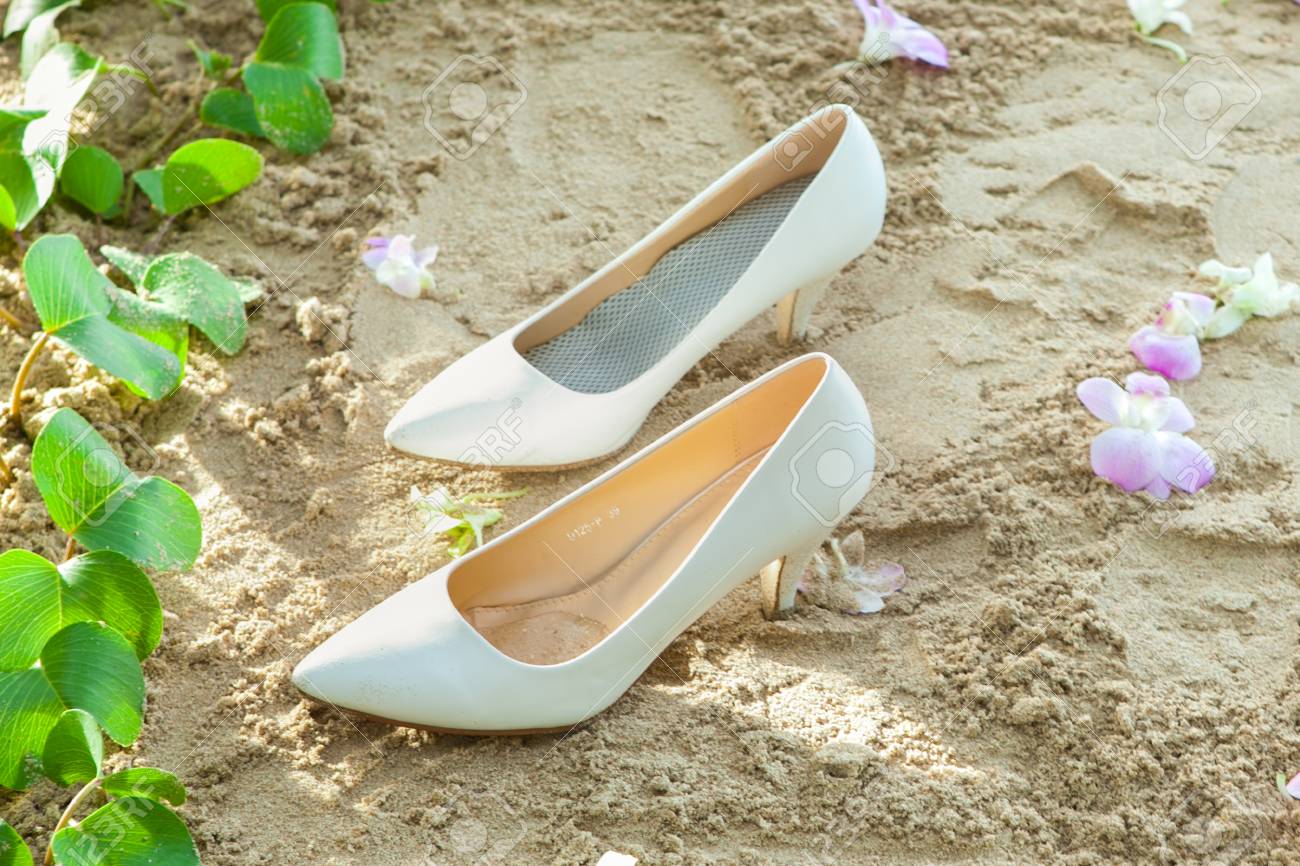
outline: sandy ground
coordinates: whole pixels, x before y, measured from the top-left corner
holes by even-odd
[[[1085,452],[1098,427],[1072,396],[1080,378],[1134,369],[1123,341],[1208,256],[1242,263],[1269,248],[1287,277],[1300,277],[1300,80],[1295,6],[1282,0],[1190,1],[1194,53],[1230,56],[1258,87],[1262,100],[1204,159],[1192,160],[1160,126],[1158,94],[1179,65],[1132,37],[1123,3],[911,0],[905,10],[936,27],[955,55],[948,74],[897,63],[855,92],[844,73],[862,29],[848,1],[371,4],[342,0],[349,75],[332,93],[339,122],[329,147],[308,160],[270,151],[264,180],[214,211],[184,219],[164,241],[265,281],[273,299],[254,314],[247,351],[229,360],[198,344],[183,391],[162,404],[143,405],[59,351],[40,362],[33,381],[43,406],[71,405],[116,432],[133,466],[177,479],[205,513],[206,549],[194,571],[157,580],[170,619],[162,648],[146,664],[150,695],[144,737],[112,765],[146,762],[177,771],[192,792],[185,811],[208,864],[590,863],[611,847],[659,864],[933,864],[1300,864],[1300,814],[1275,791],[1273,773],[1300,769],[1296,653],[1300,630],[1300,387],[1295,376],[1300,318],[1259,323],[1207,349],[1203,376],[1178,388],[1218,453],[1221,477],[1201,496],[1156,509],[1093,478]],[[352,719],[303,700],[288,680],[293,662],[352,617],[445,561],[439,546],[417,536],[405,498],[410,484],[476,491],[528,484],[503,525],[515,524],[603,469],[507,477],[451,470],[385,450],[380,431],[404,398],[446,364],[598,267],[767,137],[829,98],[856,101],[884,152],[893,198],[880,242],[836,279],[806,346],[779,350],[768,319],[752,322],[677,385],[635,441],[642,445],[779,362],[814,347],[835,355],[864,390],[875,417],[886,469],[850,524],[865,531],[871,559],[904,563],[913,582],[880,616],[854,618],[807,603],[789,623],[763,622],[752,585],[743,586],[676,641],[619,703],[573,736],[479,740],[417,733]],[[119,152],[142,148],[192,97],[186,35],[239,54],[252,51],[261,28],[244,4],[210,2],[169,24],[148,4],[103,4],[66,16],[66,36],[123,57],[146,35],[165,101],[138,93],[107,127]],[[466,160],[447,157],[424,125],[423,90],[462,54],[494,56],[528,91],[522,107]],[[356,260],[361,238],[398,229],[441,244],[438,297],[406,301],[373,284]],[[19,486],[0,495],[0,543],[56,555],[62,548],[26,472]],[[66,794],[41,786],[0,800],[4,816],[37,838],[55,822]],[[0,300],[24,305],[13,252],[0,264]],[[41,227],[93,236],[93,226],[59,209]],[[26,344],[2,331],[0,362],[12,371]],[[106,236],[138,247],[153,231],[144,224]],[[3,52],[5,92],[16,91],[16,45]],[[25,470],[29,447],[10,438],[12,461]],[[499,74],[485,82],[505,99],[512,82]]]

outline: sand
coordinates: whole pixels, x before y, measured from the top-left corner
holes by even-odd
[[[1274,773],[1300,770],[1296,651],[1300,637],[1299,318],[1256,323],[1206,350],[1205,373],[1176,389],[1196,414],[1201,444],[1216,443],[1220,477],[1198,497],[1155,507],[1093,478],[1085,454],[1098,427],[1072,396],[1079,379],[1136,369],[1123,343],[1171,291],[1193,288],[1195,264],[1212,255],[1239,264],[1271,249],[1284,276],[1300,278],[1300,86],[1294,5],[1278,0],[1191,1],[1194,53],[1230,56],[1260,89],[1261,102],[1203,159],[1193,160],[1160,127],[1157,93],[1180,68],[1169,54],[1136,41],[1122,3],[911,0],[905,11],[935,26],[954,53],[947,74],[896,62],[856,94],[845,73],[862,28],[850,2],[777,2],[343,3],[348,79],[330,90],[339,122],[328,148],[307,160],[269,150],[263,181],[208,213],[183,218],[163,241],[264,281],[273,297],[252,316],[248,349],[231,360],[198,343],[181,393],[146,405],[60,350],[37,365],[30,413],[68,404],[117,434],[131,465],[178,480],[204,511],[206,544],[194,570],[157,579],[169,617],[162,647],[145,665],[150,690],[144,736],[109,764],[149,763],[176,771],[192,793],[184,810],[207,864],[593,863],[609,847],[657,864],[1300,864],[1300,813],[1274,789]],[[352,617],[446,561],[440,545],[420,536],[405,497],[410,485],[484,491],[527,484],[500,527],[513,526],[610,465],[512,477],[452,469],[387,451],[380,431],[407,395],[455,358],[550,299],[635,240],[753,147],[828,98],[856,100],[883,150],[892,192],[878,244],[836,278],[805,345],[778,349],[770,318],[752,322],[682,379],[634,441],[642,446],[775,364],[812,348],[833,354],[865,392],[883,449],[881,478],[845,528],[865,531],[869,560],[903,563],[912,581],[878,616],[847,617],[814,592],[790,622],[764,622],[753,582],[740,588],[680,637],[618,704],[574,735],[480,740],[413,732],[345,716],[303,699],[288,681],[293,662]],[[204,3],[169,24],[148,4],[104,4],[65,16],[65,36],[123,57],[146,35],[164,100],[136,93],[105,127],[118,152],[139,152],[193,97],[187,35],[238,54],[252,51],[261,28],[244,4]],[[493,55],[528,91],[521,108],[465,160],[447,155],[424,125],[423,91],[461,54]],[[365,236],[401,230],[441,244],[437,296],[407,301],[374,284],[356,258]],[[24,477],[0,496],[0,543],[57,555],[63,547],[25,470],[30,447],[10,436],[8,453]],[[46,784],[0,799],[0,814],[36,839],[52,826],[68,794]],[[0,302],[27,312],[12,249],[0,261]],[[94,224],[54,208],[39,227],[93,237]],[[148,223],[105,230],[111,242],[140,247],[154,234]],[[0,367],[14,370],[26,343],[1,330]],[[17,92],[14,43],[3,52],[5,93]]]

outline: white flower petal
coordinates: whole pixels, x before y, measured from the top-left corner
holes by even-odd
[[[1193,31],[1193,26],[1191,21],[1187,14],[1180,11],[1171,11],[1166,12],[1164,20],[1178,27],[1185,33],[1190,35]]]
[[[842,540],[840,549],[847,566],[854,569],[861,569],[865,566],[866,550],[864,533],[858,529]]]
[[[1243,283],[1251,278],[1252,272],[1249,267],[1239,267],[1229,266],[1215,259],[1204,261],[1197,270],[1201,275],[1218,280],[1222,288]]]
[[[861,614],[875,613],[884,609],[884,596],[864,587],[858,587],[853,590],[856,607],[856,613]]]
[[[1242,326],[1249,317],[1249,313],[1243,311],[1235,306],[1223,306],[1216,311],[1205,328],[1204,334],[1206,338],[1214,339],[1223,337],[1232,334]]]

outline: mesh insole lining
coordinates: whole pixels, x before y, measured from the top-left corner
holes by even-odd
[[[765,246],[814,177],[810,176],[785,183],[740,207],[719,222],[683,242],[663,255],[643,278],[599,303],[571,328],[522,353],[526,360],[553,380],[574,391],[591,394],[611,392],[633,381],[665,356],[719,303]]]

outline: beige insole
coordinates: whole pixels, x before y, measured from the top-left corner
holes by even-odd
[[[557,664],[574,658],[597,644],[629,617],[669,579],[764,456],[766,449],[745,460],[684,503],[676,512],[632,549],[628,556],[603,575],[576,575],[585,588],[568,594],[520,604],[472,607],[463,612],[467,620],[498,650],[522,662],[541,665]]]

